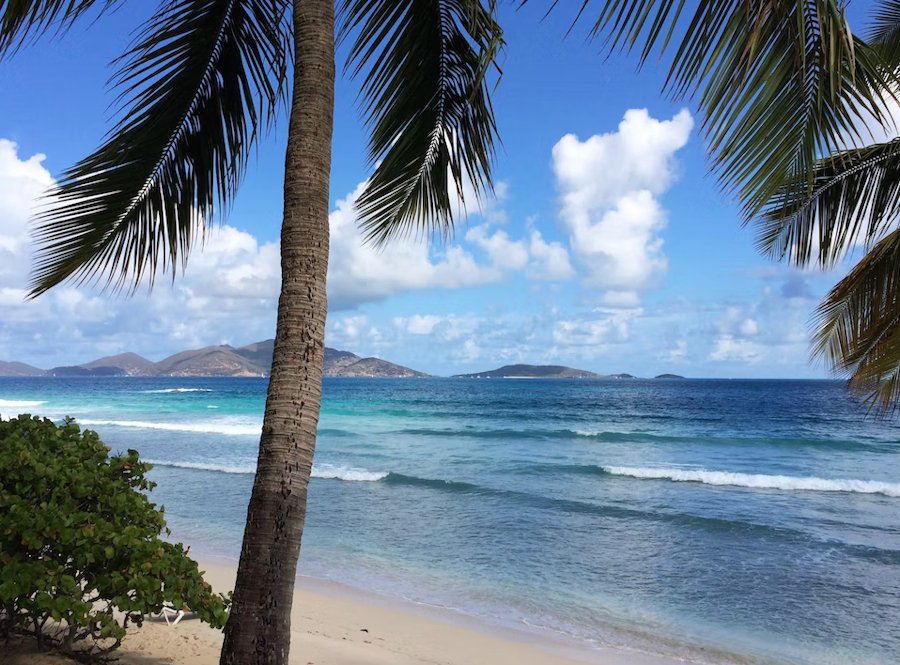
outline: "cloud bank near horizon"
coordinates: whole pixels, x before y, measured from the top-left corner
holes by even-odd
[[[756,371],[789,356],[794,367],[798,353],[805,355],[805,314],[813,302],[808,288],[796,289],[797,274],[760,279],[757,297],[740,302],[716,303],[668,294],[648,307],[648,296],[661,292],[670,266],[663,247],[667,216],[662,197],[678,181],[677,153],[689,140],[694,121],[685,109],[666,121],[652,118],[646,110],[628,110],[616,130],[582,139],[567,133],[552,148],[551,166],[558,193],[557,222],[513,221],[507,205],[515,183],[500,183],[494,196],[468,217],[468,230],[444,247],[405,237],[381,250],[363,242],[353,205],[365,182],[338,200],[329,217],[331,232],[328,345],[380,356],[433,373],[452,373],[507,362],[563,363],[603,371],[632,371],[636,363],[697,375],[744,369]],[[27,224],[37,198],[54,183],[41,154],[19,155],[15,142],[0,138],[0,360],[23,360],[43,367],[80,362],[130,349],[156,360],[174,351],[225,342],[239,345],[273,336],[280,275],[278,243],[258,240],[252,233],[227,224],[211,231],[203,247],[193,250],[186,271],[173,282],[161,279],[151,293],[141,289],[131,298],[103,294],[89,287],[60,286],[35,301],[23,301],[31,257]]]

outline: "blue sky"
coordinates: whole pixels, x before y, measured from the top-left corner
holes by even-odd
[[[564,15],[542,21],[537,7],[516,13],[508,6],[502,12],[508,45],[494,102],[502,140],[495,167],[497,194],[459,223],[455,237],[446,245],[402,241],[381,252],[361,244],[352,203],[370,171],[365,158],[366,135],[356,108],[356,83],[343,79],[338,82],[332,181],[329,346],[381,357],[439,375],[479,370],[514,362],[559,363],[606,373],[627,372],[643,377],[671,371],[693,377],[825,377],[825,369],[808,360],[808,324],[817,302],[842,273],[799,272],[757,255],[752,230],[741,228],[736,202],[723,195],[709,169],[695,108],[688,102],[673,103],[660,94],[663,72],[652,65],[638,73],[634,57],[607,57],[579,31],[567,37]],[[0,358],[49,367],[131,350],[156,360],[182,349],[220,343],[239,345],[273,336],[279,274],[277,252],[285,123],[263,140],[229,218],[190,259],[185,275],[128,298],[65,285],[30,303],[22,300],[30,259],[26,224],[35,199],[63,169],[91,151],[110,127],[109,61],[121,52],[151,3],[126,3],[122,9],[94,24],[86,23],[61,39],[43,40],[0,64],[0,344]]]

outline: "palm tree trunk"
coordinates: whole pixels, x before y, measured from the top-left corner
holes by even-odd
[[[326,310],[326,276],[329,251],[328,205],[334,99],[334,0],[295,0],[293,10],[295,53],[295,68],[284,181],[284,214],[281,238],[282,286],[279,302],[273,362],[268,390],[255,479],[249,506],[232,607],[225,631],[220,665],[287,665],[290,645],[290,615],[320,408]]]

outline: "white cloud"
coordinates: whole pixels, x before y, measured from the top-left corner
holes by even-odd
[[[687,340],[682,338],[676,340],[673,347],[668,350],[668,352],[664,355],[664,359],[674,363],[680,363],[684,361],[688,352],[688,344]]]
[[[575,274],[570,261],[568,251],[558,242],[546,242],[539,231],[533,230],[530,237],[530,244],[529,249],[531,258],[528,267],[527,276],[531,279],[547,281],[562,281],[572,278]]]
[[[357,222],[355,202],[366,185],[361,182],[351,194],[338,201],[337,208],[330,215],[331,237],[328,285],[331,306],[335,309],[345,309],[367,302],[378,301],[400,293],[429,288],[456,288],[500,281],[504,272],[498,266],[478,264],[471,253],[458,246],[451,246],[441,254],[432,257],[427,242],[411,237],[398,239],[381,248],[366,243]]]
[[[674,154],[686,144],[693,126],[690,112],[683,110],[670,120],[662,121],[651,118],[646,110],[628,110],[616,132],[593,136],[583,142],[571,134],[565,136],[553,147],[553,164],[561,199],[561,217],[568,232],[572,250],[587,271],[586,286],[602,290],[606,305],[633,307],[639,305],[641,292],[651,286],[654,279],[665,272],[667,263],[660,234],[666,223],[665,213],[656,198],[670,187],[675,178]]]
[[[27,235],[25,231],[29,219],[33,213],[38,200],[54,183],[52,176],[42,165],[46,155],[36,154],[24,160],[19,159],[17,144],[5,139],[0,139],[0,277],[6,287],[13,280],[20,281],[23,287],[26,280],[19,277],[28,270],[30,259]],[[9,291],[4,297],[11,297]]]
[[[465,236],[466,240],[473,243],[487,253],[492,264],[503,270],[520,270],[527,265],[529,258],[528,250],[524,241],[512,241],[506,232],[501,230],[489,235],[485,226],[476,226],[469,230]]]
[[[369,302],[380,301],[399,294],[432,288],[455,289],[500,282],[513,273],[522,271],[530,279],[561,280],[574,276],[567,250],[559,242],[546,242],[538,230],[532,231],[529,239],[513,239],[506,230],[491,230],[491,225],[505,223],[507,214],[497,204],[506,196],[507,188],[502,182],[497,188],[497,198],[482,202],[476,212],[488,221],[468,230],[463,239],[486,256],[487,262],[480,262],[470,250],[457,243],[439,250],[430,247],[426,239],[414,237],[400,237],[381,247],[366,243],[356,215],[355,202],[366,186],[363,181],[345,198],[338,201],[337,208],[330,214],[331,240],[328,284],[330,305],[333,310],[348,309]]]
[[[636,310],[622,312],[614,311],[600,312],[592,318],[585,318],[562,320],[556,322],[553,328],[552,342],[559,347],[601,347],[608,344],[624,342],[629,339],[631,322],[640,312]]]
[[[745,336],[754,336],[758,334],[759,330],[759,326],[756,320],[752,318],[745,318],[741,323],[739,327],[740,333]]]
[[[710,354],[709,358],[714,361],[737,361],[749,363],[754,363],[764,359],[764,350],[762,346],[755,342],[747,340],[736,339],[730,335],[726,334],[721,336],[715,341],[715,345]]]
[[[412,334],[421,335],[427,335],[431,334],[437,324],[441,323],[444,319],[442,317],[434,315],[417,315],[406,318],[400,317],[394,317],[394,325]]]

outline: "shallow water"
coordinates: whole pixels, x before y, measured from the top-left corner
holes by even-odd
[[[300,571],[391,595],[448,607],[495,622],[555,631],[579,640],[719,662],[822,664],[897,662],[900,651],[900,426],[868,419],[834,381],[568,381],[327,379]],[[0,414],[31,411],[56,417],[71,415],[98,432],[113,449],[135,448],[154,463],[155,501],[165,504],[170,527],[198,553],[237,557],[266,389],[264,379],[31,379],[0,379]]]

